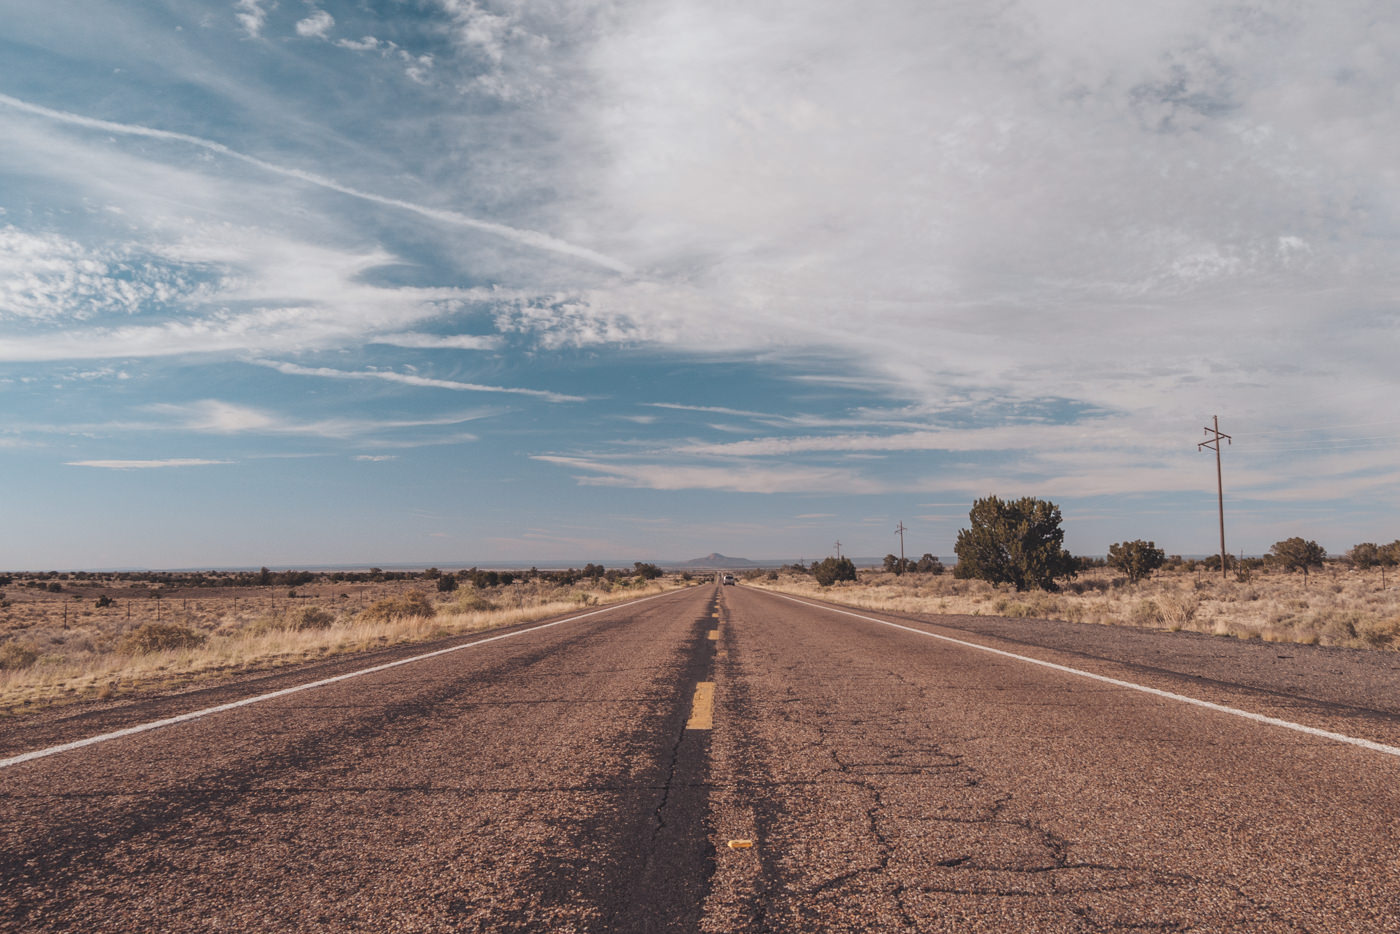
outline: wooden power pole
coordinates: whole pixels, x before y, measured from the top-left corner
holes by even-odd
[[[1227,555],[1225,543],[1225,530],[1223,508],[1223,485],[1221,469],[1221,453],[1220,442],[1223,438],[1227,444],[1232,443],[1231,436],[1221,433],[1218,427],[1218,416],[1213,416],[1213,427],[1204,428],[1205,435],[1211,436],[1208,440],[1198,443],[1198,452],[1204,449],[1212,449],[1216,455],[1219,522],[1220,538],[1220,556],[1222,580],[1226,580],[1226,571]]]
[[[907,529],[900,520],[896,532],[900,538],[900,562],[898,566],[898,573],[902,575],[905,570],[905,561],[904,534]]]

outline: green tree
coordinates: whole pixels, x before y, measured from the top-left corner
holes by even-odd
[[[1367,542],[1357,544],[1347,552],[1347,558],[1353,566],[1360,570],[1366,570],[1382,563],[1383,557],[1383,550],[1375,543]]]
[[[661,577],[663,573],[657,565],[650,563],[638,562],[634,562],[634,571],[637,576],[644,580],[653,580]]]
[[[1055,579],[1075,577],[1074,559],[1063,547],[1063,532],[1059,507],[1051,502],[1031,497],[1003,501],[994,495],[975,501],[969,513],[971,527],[959,531],[955,545],[958,560],[954,576],[963,579],[982,579],[994,583],[1011,582],[1019,592],[1034,587],[1050,591],[1060,589]]]
[[[945,569],[941,561],[935,556],[930,553],[925,553],[920,558],[915,565],[915,570],[921,573],[926,573],[936,575],[941,575]]]
[[[1155,542],[1139,540],[1110,544],[1107,562],[1110,566],[1126,574],[1130,583],[1135,583],[1149,576],[1151,572],[1161,567],[1165,561],[1165,552],[1155,547]]]
[[[811,571],[820,586],[827,587],[839,581],[857,581],[857,574],[853,562],[847,557],[836,558],[829,557],[812,565]]]
[[[1270,551],[1277,563],[1286,570],[1301,570],[1306,581],[1310,567],[1322,568],[1327,552],[1317,543],[1297,536],[1278,542],[1271,546]]]
[[[913,567],[913,562],[907,559],[902,559],[892,554],[887,554],[884,559],[883,564],[883,570],[886,572],[901,575]]]

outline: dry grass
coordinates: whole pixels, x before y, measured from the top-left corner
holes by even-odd
[[[880,572],[861,572],[860,581],[821,588],[812,578],[784,573],[776,582],[760,575],[746,584],[877,610],[915,614],[967,614],[1049,619],[1172,630],[1187,630],[1246,639],[1394,650],[1400,649],[1400,589],[1391,573],[1383,590],[1379,571],[1355,571],[1342,567],[1331,567],[1304,580],[1301,575],[1278,571],[1255,572],[1247,581],[1182,571],[1159,571],[1152,579],[1129,586],[1122,576],[1106,568],[1083,573],[1061,593],[1017,592],[1005,585],[998,588],[984,582],[915,574],[897,576]]]
[[[153,600],[140,586],[70,588],[61,594],[6,592],[7,604],[0,608],[0,716],[31,712],[53,704],[167,688],[247,670],[261,670],[333,655],[507,626],[658,593],[682,584],[672,577],[646,583],[597,581],[562,586],[540,579],[478,591],[471,587],[440,595],[421,582],[392,582],[373,584],[322,584],[298,589],[295,600],[283,594],[249,593],[249,588],[204,588]],[[115,605],[98,610],[94,603],[104,593]]]

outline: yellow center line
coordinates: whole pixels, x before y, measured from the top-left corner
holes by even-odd
[[[709,631],[708,636],[709,640],[714,641],[718,641],[720,633],[718,629],[713,630]]]
[[[693,699],[691,716],[686,725],[686,729],[711,729],[713,725],[713,700],[715,686],[714,682],[699,682],[696,686]]]

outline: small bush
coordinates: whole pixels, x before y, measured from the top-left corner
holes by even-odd
[[[1156,626],[1161,624],[1164,620],[1163,614],[1155,601],[1148,599],[1139,601],[1132,609],[1132,621],[1135,625],[1144,626]]]
[[[839,581],[846,581],[855,582],[857,578],[857,573],[853,562],[847,557],[838,558],[828,557],[812,566],[812,573],[819,585],[823,587],[828,587]]]
[[[128,635],[121,645],[122,651],[131,654],[146,654],[161,651],[195,647],[206,641],[204,635],[182,624],[147,622]]]
[[[1175,629],[1179,629],[1193,620],[1199,608],[1200,602],[1198,597],[1194,594],[1165,594],[1158,603],[1158,610],[1162,622]]]
[[[461,591],[453,606],[456,612],[464,613],[471,612],[488,612],[498,608],[496,604],[490,600],[477,588],[473,587]]]
[[[303,606],[295,609],[284,615],[283,628],[294,631],[317,630],[326,629],[333,625],[336,619],[335,614],[317,606]]]
[[[0,646],[0,670],[16,670],[28,668],[37,661],[39,654],[34,648],[15,641],[9,641]]]
[[[1371,648],[1389,648],[1395,646],[1400,636],[1400,617],[1388,620],[1371,620],[1357,626],[1357,639]]]
[[[1325,619],[1320,631],[1320,640],[1323,645],[1347,645],[1357,638],[1356,623],[1359,617],[1354,613],[1343,613],[1327,617],[1318,614],[1316,621],[1320,622]]]
[[[380,600],[366,608],[360,615],[361,620],[372,622],[390,622],[395,620],[411,618],[433,618],[436,614],[436,609],[423,593],[415,591],[400,597]]]

